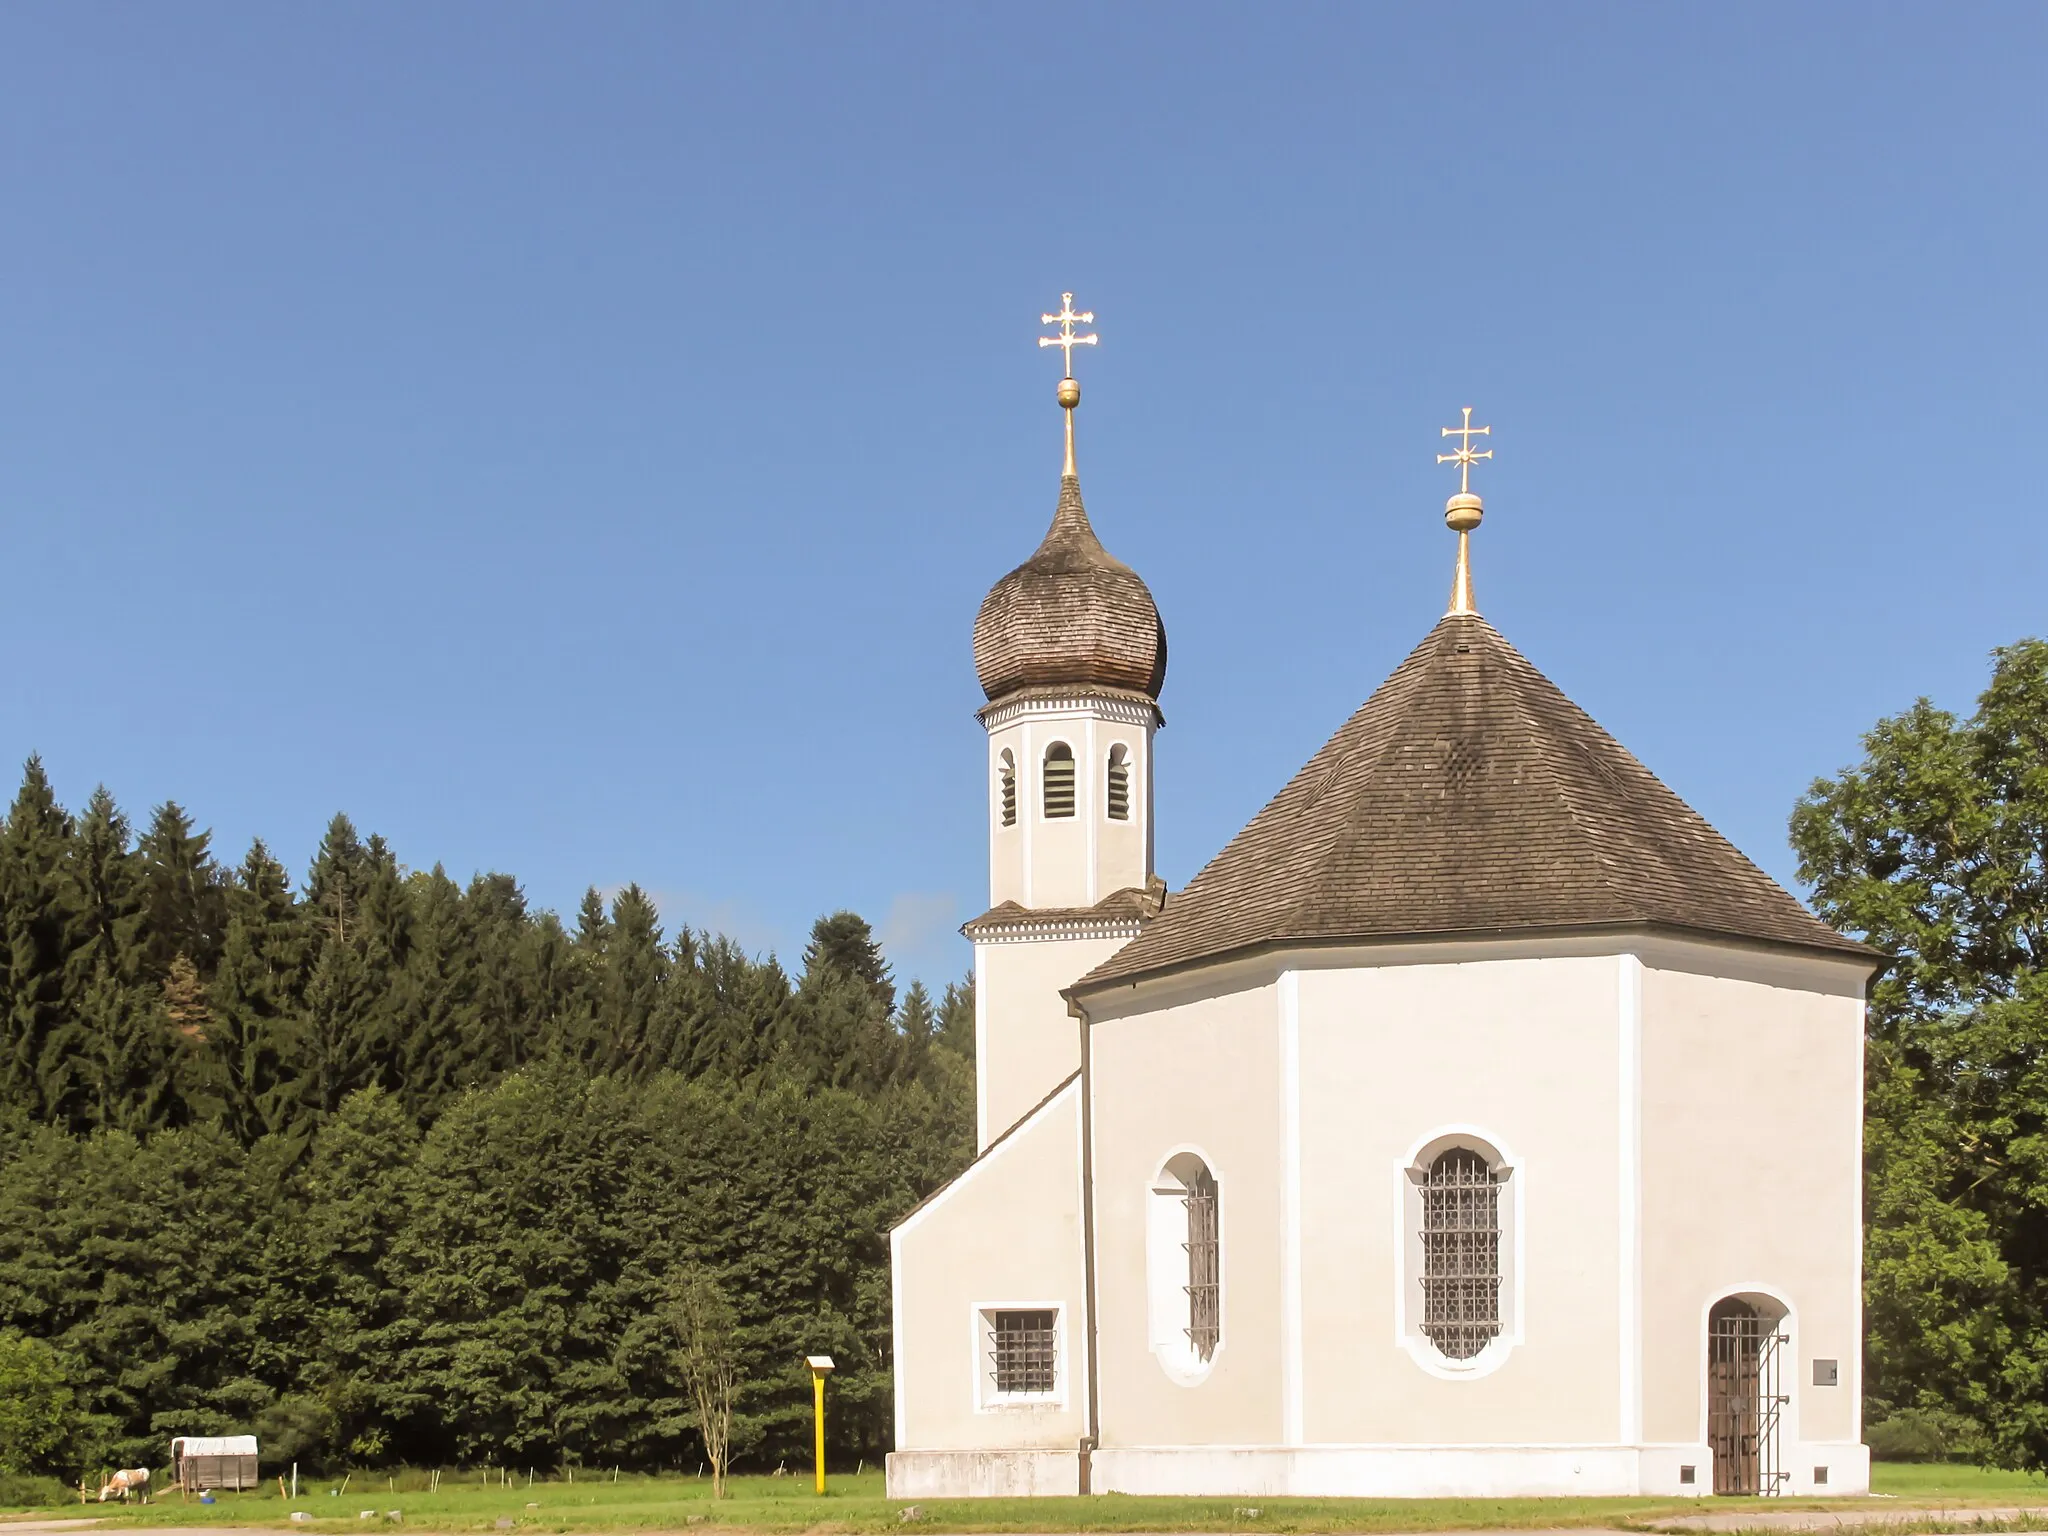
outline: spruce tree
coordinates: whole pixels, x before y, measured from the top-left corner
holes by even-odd
[[[611,909],[609,941],[603,962],[598,997],[596,1050],[592,1060],[596,1070],[630,1076],[640,1075],[647,1064],[648,1046],[668,968],[657,912],[650,898],[635,884],[630,884],[615,898]]]
[[[905,995],[897,1020],[901,1064],[896,1074],[899,1080],[908,1082],[925,1081],[928,1072],[930,1055],[936,1035],[937,1018],[929,995],[921,980],[914,980]]]
[[[63,1034],[75,1002],[76,972],[71,959],[78,940],[78,917],[69,866],[75,839],[74,823],[58,804],[39,757],[31,756],[0,836],[0,971],[4,971],[5,1003],[4,1034],[0,1041],[0,1093],[10,1102],[31,1105],[41,1119],[62,1115],[76,1089],[65,1059],[74,1041]]]
[[[806,982],[827,969],[859,980],[869,987],[885,1014],[893,1013],[896,997],[890,969],[867,921],[854,912],[842,910],[816,920],[804,956]]]
[[[971,973],[959,982],[948,984],[940,1003],[935,1044],[972,1064],[975,1059],[975,998],[973,977]]]
[[[173,959],[182,954],[204,981],[211,978],[219,963],[228,915],[227,876],[210,854],[210,833],[195,828],[191,818],[176,802],[167,801],[155,809],[149,827],[137,843],[147,916],[145,974],[160,980],[168,975]]]
[[[210,990],[211,1025],[204,1052],[211,1090],[232,1133],[247,1146],[267,1131],[284,1129],[291,1118],[289,1097],[279,1097],[287,1056],[295,1049],[298,1019],[312,953],[312,924],[293,900],[286,872],[260,840],[253,844],[228,895],[229,914],[221,962]]]
[[[479,1036],[478,967],[474,938],[460,888],[439,867],[411,881],[412,926],[406,963],[391,981],[399,1100],[418,1123],[430,1119],[444,1101],[474,1079],[471,1069],[485,1053]]]

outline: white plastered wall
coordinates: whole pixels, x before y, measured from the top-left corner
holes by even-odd
[[[1822,961],[1787,961],[1696,945],[1645,950],[1642,980],[1644,1433],[1651,1444],[1704,1442],[1706,1309],[1726,1294],[1772,1295],[1788,1308],[1781,1385],[1789,1399],[1781,1432],[1788,1493],[1854,1494],[1867,1488],[1868,1456],[1860,1444],[1863,966]],[[1839,1386],[1814,1385],[1814,1360],[1838,1361]],[[1825,1487],[1815,1487],[1814,1468],[1829,1470]]]
[[[1619,1118],[1623,1111],[1615,959],[1560,957],[1302,971],[1298,974],[1300,1230],[1300,1442],[1305,1444],[1612,1445],[1627,1443],[1616,1387],[1620,1348],[1615,1316],[1621,1278]],[[1409,1254],[1406,1170],[1429,1144],[1451,1140],[1496,1151],[1510,1162],[1500,1201],[1511,1215],[1501,1254],[1510,1282],[1502,1337],[1474,1369],[1449,1371],[1417,1336],[1420,1287]]]
[[[891,1491],[913,1496],[939,1492],[1058,1491],[1030,1484],[1045,1467],[1030,1456],[988,1459],[987,1452],[1057,1452],[1070,1459],[1085,1423],[1086,1349],[1080,1216],[1079,1082],[1070,1085],[892,1232],[895,1430],[898,1453],[936,1453],[890,1464]],[[983,1378],[985,1349],[978,1312],[992,1307],[1053,1308],[1061,1313],[1061,1388],[1045,1402],[992,1404]],[[961,1478],[988,1486],[953,1486]]]
[[[1280,1219],[1278,1144],[1280,1107],[1275,988],[1269,984],[1098,1024],[1091,1035],[1101,1440],[1104,1446],[1274,1443],[1279,1436]],[[1146,1203],[1162,1163],[1179,1151],[1194,1151],[1217,1179],[1221,1256],[1221,1341],[1207,1372],[1192,1383],[1153,1349]]]
[[[1069,700],[1033,700],[990,707],[988,772],[990,905],[1011,901],[1032,909],[1089,907],[1120,889],[1145,886],[1152,869],[1152,747],[1156,714],[1151,706],[1128,700],[1079,697]],[[1075,756],[1076,811],[1072,817],[1045,817],[1042,772],[1045,752],[1055,743],[1064,743]],[[1116,821],[1107,814],[1107,768],[1112,748],[1123,747],[1130,766],[1128,816]],[[1000,781],[1005,752],[1017,766],[1017,820],[1004,827],[1000,812]]]
[[[1126,944],[1128,938],[1031,938],[976,941],[977,1151],[1004,1133],[1080,1065],[1079,1026],[1060,991]]]

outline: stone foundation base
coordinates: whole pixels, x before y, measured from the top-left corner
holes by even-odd
[[[1104,1447],[1090,1458],[1093,1493],[1274,1497],[1516,1497],[1707,1496],[1713,1491],[1713,1456],[1706,1445],[1516,1446]],[[1059,1495],[1079,1492],[1079,1459],[1075,1450],[897,1451],[887,1458],[887,1495],[896,1499]],[[1848,1443],[1794,1443],[1780,1457],[1788,1476],[1778,1491],[1789,1496],[1864,1496],[1870,1486],[1868,1449]]]
[[[886,1489],[890,1499],[1077,1495],[1079,1491],[1079,1459],[1076,1450],[896,1451],[887,1456]]]

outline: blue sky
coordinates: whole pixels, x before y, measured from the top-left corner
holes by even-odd
[[[968,638],[980,596],[1039,540],[1057,492],[1056,355],[1036,349],[1037,316],[1071,288],[1104,339],[1083,358],[1082,479],[1099,533],[1151,583],[1172,637],[1158,780],[1161,873],[1182,884],[1381,680],[1441,612],[1451,566],[1436,430],[1468,402],[1496,429],[1475,556],[1479,606],[1528,656],[1764,867],[1790,882],[1786,813],[1808,781],[1855,758],[1859,732],[1920,694],[1967,709],[1996,645],[2042,630],[2043,153],[2048,11],[2036,5],[1512,6],[100,5],[66,0],[0,15],[0,759],[40,752],[73,806],[104,780],[137,818],[167,796],[191,808],[231,860],[259,833],[299,869],[334,810],[388,836],[409,865],[512,871],[544,906],[637,879],[683,920],[792,956],[817,912],[852,905],[882,927],[901,972],[943,981],[967,965],[954,926],[985,905],[981,743]]]

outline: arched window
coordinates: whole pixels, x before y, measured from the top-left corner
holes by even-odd
[[[1790,1474],[1783,1468],[1782,1408],[1788,1401],[1779,1384],[1782,1349],[1791,1342],[1785,1330],[1785,1307],[1766,1296],[1730,1296],[1717,1301],[1709,1310],[1707,1347],[1708,1441],[1713,1453],[1714,1492],[1718,1495],[1774,1495],[1782,1492]]]
[[[1501,1277],[1499,1189],[1489,1158],[1467,1147],[1457,1145],[1437,1155],[1429,1164],[1420,1186],[1423,1302],[1422,1332],[1441,1354],[1452,1360],[1468,1360],[1478,1355],[1501,1331]]]
[[[1107,766],[1106,801],[1108,818],[1120,821],[1128,820],[1130,813],[1130,768],[1127,749],[1121,743],[1110,748]]]
[[[1065,743],[1055,743],[1047,749],[1043,763],[1043,815],[1049,819],[1074,817],[1076,801],[1075,762],[1071,749]]]
[[[1197,1154],[1185,1151],[1170,1158],[1151,1183],[1147,1215],[1147,1250],[1150,1329],[1154,1351],[1172,1374],[1192,1377],[1204,1374],[1222,1339],[1220,1190],[1214,1174]]]
[[[1000,823],[1004,828],[1015,825],[1017,817],[1017,794],[1015,757],[1007,747],[1001,753],[999,759],[999,789]]]

